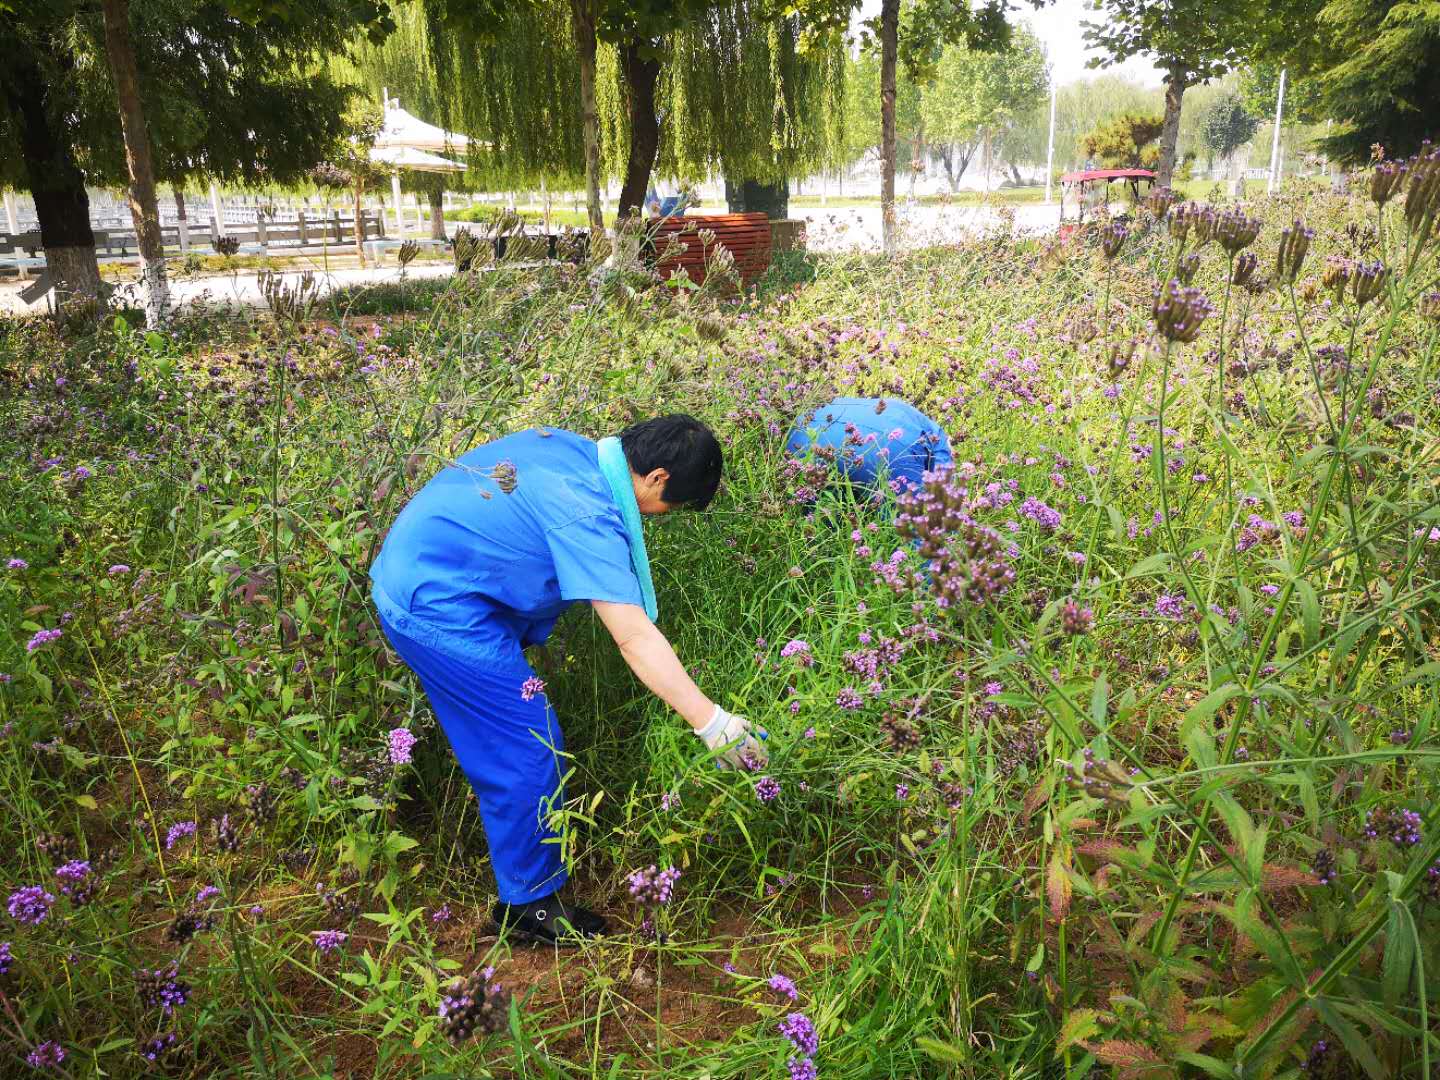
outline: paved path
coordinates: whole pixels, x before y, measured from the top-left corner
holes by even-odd
[[[925,204],[906,206],[902,198],[896,205],[902,247],[916,247],[953,242],[997,224],[1000,220],[997,208],[973,204],[948,206]],[[878,251],[881,246],[881,211],[877,205],[831,209],[812,206],[794,209],[793,215],[807,220],[807,245],[815,251]],[[1016,230],[1037,233],[1055,231],[1059,222],[1059,204],[1037,204],[1013,206]]]
[[[178,305],[200,301],[257,307],[265,305],[259,288],[257,270],[244,270],[231,275],[218,275],[171,281],[172,298]],[[393,265],[384,267],[335,269],[326,274],[320,268],[311,268],[325,292],[358,284],[394,282],[399,280],[399,268]],[[0,314],[38,314],[47,311],[48,293],[29,305],[18,295],[30,282],[0,282]],[[452,274],[453,266],[448,262],[412,263],[407,272],[409,278],[432,278]],[[137,285],[131,284],[117,289],[118,295],[138,303]],[[305,271],[305,267],[291,267],[279,272],[286,281],[298,279]]]

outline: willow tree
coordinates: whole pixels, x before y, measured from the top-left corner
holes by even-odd
[[[675,36],[660,98],[666,116],[659,163],[666,173],[686,179],[698,179],[718,171],[737,186],[748,182],[776,188],[792,178],[840,163],[844,157],[847,53],[842,39],[806,40],[800,19],[776,14],[773,3],[736,0],[715,4],[707,13]]]
[[[598,185],[602,177],[621,180],[620,214],[638,210],[657,164],[669,174],[693,178],[718,170],[755,179],[792,175],[831,158],[843,117],[843,47],[805,47],[800,22],[772,0],[531,0],[518,4],[476,3],[471,0],[425,0],[428,61],[443,122],[488,145],[472,150],[471,169],[516,186],[584,176],[592,228],[602,228]],[[594,55],[589,57],[587,35],[593,21]]]
[[[657,91],[672,35],[711,7],[711,0],[526,0],[516,3],[488,0],[424,0],[432,65],[442,92],[439,101],[445,122],[490,144],[483,167],[518,176],[550,176],[584,172],[591,228],[603,228],[598,185],[603,164],[599,101],[603,46],[613,48],[622,84],[627,145],[620,202],[620,214],[639,210],[659,148],[660,126]]]

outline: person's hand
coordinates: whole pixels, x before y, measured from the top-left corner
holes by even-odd
[[[717,763],[722,767],[754,770],[764,766],[768,761],[768,754],[762,741],[768,735],[763,730],[753,729],[748,719],[729,713],[717,704],[711,720],[703,728],[695,729],[696,733],[711,751],[725,749]]]

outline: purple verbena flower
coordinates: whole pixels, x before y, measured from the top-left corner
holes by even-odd
[[[777,1028],[792,1044],[801,1055],[812,1058],[818,1051],[819,1041],[817,1032],[810,1018],[801,1012],[791,1012],[777,1024]]]
[[[845,688],[840,691],[836,698],[836,705],[843,710],[851,711],[861,708],[863,704],[863,699],[859,693],[852,688]]]
[[[8,913],[15,921],[31,925],[37,925],[45,920],[55,899],[53,895],[47,892],[40,886],[33,885],[20,888],[11,894],[8,900]]]
[[[388,751],[389,759],[392,765],[397,766],[411,763],[412,758],[411,750],[417,741],[415,736],[408,728],[399,727],[390,731],[388,735]]]
[[[11,949],[11,941],[0,942],[0,977],[8,974],[14,958]]]
[[[533,675],[525,680],[521,686],[521,698],[525,701],[531,701],[538,694],[543,694],[545,691],[545,685],[544,681]]]
[[[165,842],[165,850],[171,850],[182,838],[195,834],[198,824],[194,821],[181,821],[171,826],[167,832]]]
[[[817,1080],[818,1074],[814,1061],[807,1057],[790,1057],[787,1062],[790,1080]]]
[[[58,639],[63,636],[63,631],[58,628],[47,630],[43,629],[35,632],[31,639],[27,642],[26,647],[27,652],[34,652],[49,643]]]
[[[26,1057],[26,1062],[34,1069],[58,1068],[66,1056],[66,1052],[62,1046],[51,1040],[47,1040],[35,1047]]]
[[[311,935],[315,949],[323,955],[332,953],[339,949],[348,938],[349,934],[338,930],[321,930],[312,931]]]
[[[1181,619],[1185,616],[1187,602],[1184,596],[1179,594],[1162,594],[1155,600],[1154,611],[1158,616],[1171,619]]]
[[[793,639],[782,646],[780,654],[782,658],[789,658],[794,657],[799,666],[807,668],[814,665],[814,657],[810,646],[806,641],[799,639]]]
[[[784,996],[793,1001],[798,1000],[798,992],[793,981],[783,974],[774,973],[766,983],[769,989]]]
[[[781,794],[781,787],[779,782],[769,775],[758,778],[755,787],[755,792],[758,799],[763,803],[771,802]]]
[[[631,897],[641,904],[648,906],[657,906],[666,904],[671,900],[674,885],[681,875],[680,868],[672,867],[662,870],[652,863],[648,868],[633,871],[627,878]]]
[[[13,557],[8,560],[7,568],[11,570],[23,570],[28,569],[28,563],[23,559],[17,557]]]
[[[1367,838],[1388,840],[1402,850],[1420,844],[1422,837],[1422,818],[1416,811],[1405,809],[1382,808],[1368,811],[1365,818],[1364,834]]]
[[[132,568],[126,564],[113,564],[108,569],[108,574],[112,576],[117,576],[130,573]]]

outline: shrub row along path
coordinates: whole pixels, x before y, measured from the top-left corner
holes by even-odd
[[[830,209],[816,208],[803,215],[808,224],[809,246],[818,251],[880,250],[881,216],[879,205]],[[900,205],[901,226],[912,245],[952,243],[1000,221],[995,208],[981,206]],[[235,273],[172,280],[172,295],[178,304],[200,301],[255,307],[265,306],[258,282],[258,271],[248,269]],[[394,262],[377,267],[336,269],[325,273],[318,266],[309,268],[326,283],[324,291],[357,285],[393,282],[399,278]],[[47,311],[48,293],[29,303],[20,295],[32,282],[0,281],[0,315],[34,315]],[[1028,232],[1053,231],[1058,222],[1059,204],[1014,207],[1016,228]],[[407,273],[413,278],[434,278],[451,272],[448,263],[412,264]],[[135,284],[120,285],[119,294],[139,302]],[[304,267],[285,272],[285,278],[298,278]]]

